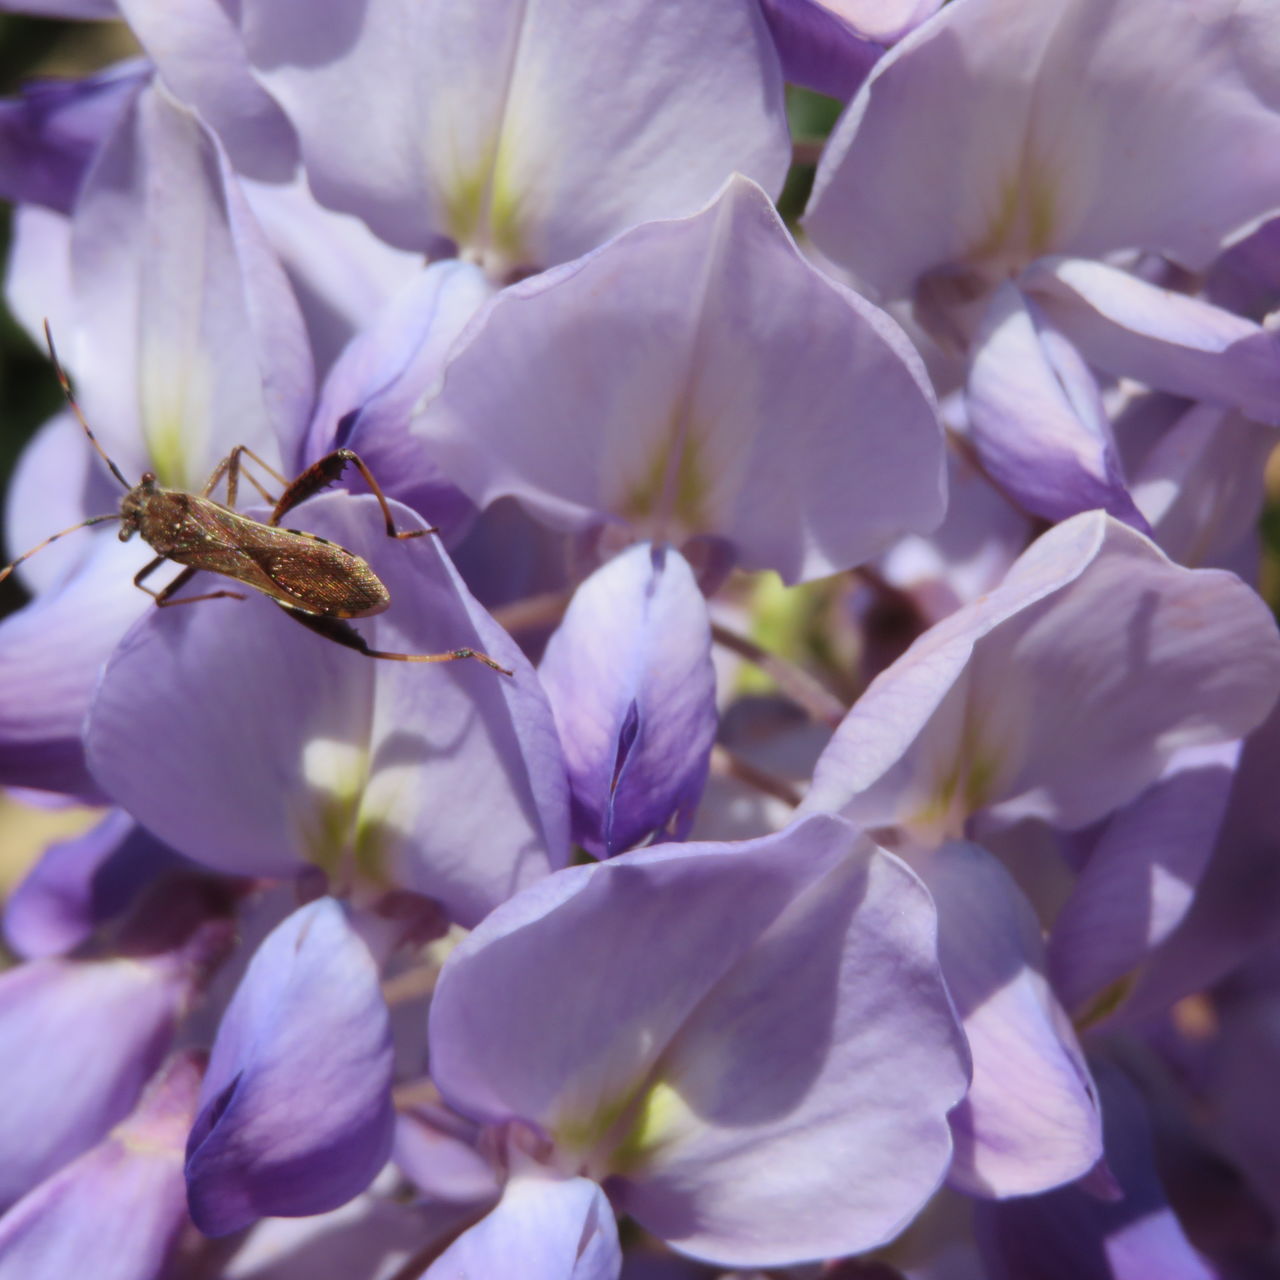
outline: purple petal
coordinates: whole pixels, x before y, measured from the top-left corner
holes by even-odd
[[[241,186],[253,212],[288,275],[306,323],[318,375],[328,370],[343,347],[360,329],[371,322],[404,283],[422,272],[422,255],[395,249],[376,237],[363,222],[350,215],[337,213],[320,205],[311,193],[301,170],[290,183],[266,183],[244,180]]]
[[[1107,1164],[1124,1192],[1120,1200],[1103,1200],[1079,1185],[1039,1196],[978,1205],[975,1227],[992,1280],[1188,1280],[1215,1280],[1219,1275],[1190,1244],[1167,1200],[1155,1167],[1150,1128],[1141,1097],[1117,1067],[1110,1067],[1099,1074],[1105,1112]]]
[[[994,294],[975,344],[969,371],[967,402],[972,440],[986,473],[1028,512],[1054,522],[1099,507],[1146,533],[1150,530],[1128,494],[1098,387],[1077,353],[1046,321],[1042,313],[1015,285],[1006,283]]]
[[[1197,884],[1215,844],[1234,778],[1239,742],[1179,751],[1158,781],[1109,819],[1093,846],[1073,890],[1055,920],[1049,944],[1049,964],[1055,991],[1064,1006],[1077,1016],[1112,984],[1122,980],[1175,929],[1191,905]]]
[[[164,482],[199,492],[215,464],[236,444],[247,444],[274,466],[290,456],[300,440],[312,404],[312,370],[305,330],[283,271],[257,226],[217,141],[200,120],[157,84],[142,93],[107,144],[87,181],[75,215],[72,247],[77,333],[63,344],[89,418],[106,449],[129,477],[149,468]]]
[[[452,1280],[459,1276],[498,1276],[518,1273],[523,1280],[616,1280],[621,1271],[622,1258],[613,1211],[602,1189],[586,1178],[555,1179],[534,1174],[509,1180],[498,1206],[450,1245],[422,1276],[421,1280]]]
[[[1102,1153],[1101,1121],[1095,1091],[1070,1022],[1050,990],[1044,971],[1044,949],[1037,918],[1009,875],[991,854],[975,845],[952,841],[918,863],[938,908],[939,956],[946,982],[963,1023],[973,1060],[973,1081],[968,1095],[950,1119],[957,1149],[948,1181],[971,1194],[1000,1197],[1038,1192],[1085,1175]]]
[[[1130,493],[1153,527],[1155,539],[1171,558],[1193,567],[1232,567],[1224,561],[1254,536],[1265,497],[1265,464],[1276,443],[1274,429],[1212,405],[1198,404],[1183,409],[1131,473]]]
[[[118,7],[114,0],[4,0],[3,9],[10,11],[54,18],[64,18],[80,20],[106,20],[119,18]]]
[[[291,914],[260,946],[222,1020],[200,1095],[200,1113],[188,1141],[186,1175],[192,1218],[205,1234],[221,1235],[241,1229],[262,1216],[307,1216],[336,1208],[367,1188],[390,1153],[394,1120],[390,1094],[393,1062],[388,1012],[380,990],[378,965],[338,903],[324,898]]]
[[[849,100],[883,52],[883,47],[854,28],[835,7],[815,0],[763,0],[764,13],[781,58],[784,76],[788,81],[841,100]]]
[[[194,109],[217,135],[239,171],[266,180],[285,181],[297,166],[297,141],[280,107],[254,76],[245,54],[237,20],[239,9],[216,0],[184,0],[180,6],[161,0],[116,0],[132,32],[156,66],[166,85],[180,101]]]
[[[309,432],[309,452],[315,457],[336,446],[352,447],[383,481],[384,491],[420,511],[451,542],[475,515],[472,503],[433,465],[427,444],[407,429],[415,407],[441,375],[449,349],[472,316],[493,291],[476,266],[449,259],[416,272],[358,336],[345,348],[326,380]]]
[[[1261,727],[1246,739],[1218,839],[1185,919],[1149,961],[1130,996],[1125,1013],[1136,1019],[1165,1011],[1184,996],[1209,988],[1275,935],[1280,913],[1280,870],[1275,851],[1280,845],[1280,809],[1275,802],[1275,780],[1280,762],[1280,708],[1275,708]]]
[[[575,813],[574,838],[595,855],[611,856],[668,830],[677,840],[686,835],[705,782],[716,728],[715,675],[710,656],[711,635],[705,600],[686,561],[674,550],[645,543],[630,548],[588,578],[575,593],[559,629],[551,636],[539,673],[551,704],[566,755]]]
[[[0,198],[15,203],[33,202],[69,215],[72,209],[87,167],[130,99],[150,76],[150,68],[139,60],[130,60],[80,80],[37,80],[26,83],[17,98],[0,102]]]
[[[1249,416],[1274,424],[1280,421],[1280,349],[1274,336],[1252,322],[1198,299],[1157,287],[1107,264],[1068,258],[1045,258],[1023,273],[1021,283],[1093,366],[1113,374],[1132,377],[1153,388],[1243,411]]]
[[[496,1203],[502,1190],[499,1172],[472,1142],[453,1131],[459,1127],[455,1116],[439,1107],[439,1115],[423,1110],[398,1112],[392,1160],[431,1204],[452,1203],[471,1210]]]
[[[958,607],[997,587],[1030,539],[1031,523],[987,478],[959,448],[948,448],[948,487],[950,498],[944,523],[931,535],[909,535],[897,541],[882,557],[878,567],[887,582],[910,594],[927,621],[936,622],[954,612]]]
[[[24,204],[12,210],[10,234],[11,239],[4,285],[5,298],[15,319],[36,342],[43,342],[42,325],[47,318],[55,334],[70,333],[72,326],[71,254],[71,219],[44,206]]]
[[[302,1218],[266,1218],[251,1229],[219,1275],[221,1280],[348,1280],[356,1276],[372,1280],[393,1280],[406,1274],[404,1268],[435,1238],[434,1223],[425,1220],[421,1208],[390,1198],[390,1190],[375,1184],[375,1188],[330,1213]],[[457,1231],[458,1224],[451,1222],[438,1234],[442,1240]]]
[[[372,0],[355,13],[341,0],[319,5],[313,0],[251,0],[242,7],[249,57],[297,126],[312,187],[323,204],[362,216],[382,238],[399,247],[431,250],[442,236],[486,258],[494,276],[518,267],[542,268],[577,257],[629,225],[695,210],[736,169],[775,191],[782,182],[790,150],[776,59],[756,0],[707,0],[692,8],[654,6],[641,0],[617,0],[590,22],[571,0],[525,8],[421,5],[411,0]]]
[[[1229,741],[1250,731],[1274,703],[1280,678],[1280,647],[1273,619],[1255,594],[1230,573],[1173,566],[1146,538],[1097,511],[1075,517],[1044,534],[1016,563],[1001,587],[937,624],[873,682],[843,722],[818,764],[804,810],[837,810],[866,826],[902,825],[930,844],[961,829],[965,817],[989,806],[1004,823],[1032,814],[1064,828],[1087,826],[1152,783],[1178,748]]]
[[[1172,8],[1160,0],[1076,0],[1068,5],[1027,5],[1018,0],[971,0],[944,8],[879,62],[833,134],[814,188],[806,223],[818,246],[886,297],[906,297],[921,274],[945,264],[961,264],[992,283],[1046,252],[1093,256],[1144,247],[1168,254],[1193,271],[1208,265],[1227,237],[1273,209],[1280,176],[1280,93],[1269,71],[1279,59],[1280,25],[1267,4],[1243,10],[1232,0]]]
[[[141,829],[124,813],[116,809],[84,835],[49,846],[39,861],[10,894],[4,908],[4,935],[11,949],[26,960],[65,953],[85,942],[100,924],[121,914],[156,876],[179,864],[174,854]]]
[[[199,1078],[198,1055],[186,1054],[174,1058],[156,1078],[134,1112],[110,1137],[34,1190],[0,1219],[0,1275],[9,1280],[63,1280],[70,1276],[93,1276],[95,1280],[151,1280],[165,1272],[168,1257],[187,1221],[181,1172],[182,1146],[192,1117]]]
[[[93,544],[84,565],[63,588],[43,595],[0,623],[0,685],[6,692],[0,703],[0,775],[6,783],[71,794],[100,803],[104,793],[87,772],[81,738],[84,719],[103,663],[132,623],[151,606],[147,597],[131,585],[130,578],[144,562],[146,548],[123,546],[111,534],[83,535]]]
[[[4,1069],[0,1111],[0,1145],[7,1154],[0,1180],[0,1204],[7,1205],[99,1140],[132,1109],[144,1085],[168,1051],[176,1025],[212,957],[211,946],[226,935],[224,925],[212,930],[196,929],[178,949],[147,955],[83,961],[48,959],[30,961],[0,975],[0,1060]]]
[[[71,413],[60,413],[42,425],[18,460],[5,502],[5,537],[10,552],[15,558],[54,534],[90,517],[118,510],[120,489],[105,469]],[[97,539],[110,538],[110,531],[99,530],[86,538],[75,534],[58,540],[18,567],[17,574],[35,596],[64,585],[92,556]]]
[[[657,542],[707,535],[730,542],[743,568],[775,568],[787,582],[828,574],[864,561],[902,532],[935,528],[944,507],[944,457],[934,403],[915,349],[886,315],[805,262],[761,189],[737,176],[704,211],[688,219],[640,226],[577,262],[503,291],[477,319],[451,359],[442,392],[428,404],[418,425],[437,442],[446,471],[481,505],[512,493],[549,524],[582,528],[613,518],[637,525]]]
[[[933,910],[915,879],[843,823],[818,819],[761,839],[733,844],[666,845],[560,873],[500,907],[454,951],[444,967],[431,1011],[432,1076],[451,1105],[478,1120],[523,1116],[547,1131],[568,1163],[610,1174],[636,1218],[689,1252],[718,1261],[791,1261],[865,1248],[892,1235],[935,1188],[950,1158],[945,1113],[963,1094],[966,1074],[962,1047],[936,967]],[[857,1176],[833,1182],[828,1173],[836,1152],[857,1151]],[[557,1036],[547,1038],[542,994],[558,992]],[[610,956],[610,982],[596,979],[599,955]]]
[[[644,1225],[686,1253],[723,1263],[749,1265],[859,1252],[897,1235],[936,1188],[950,1161],[951,1141],[945,1118],[967,1085],[968,1060],[938,977],[934,910],[920,882],[898,861],[865,845],[800,893],[682,1026],[663,1058],[644,1118],[623,1161],[618,1201]]]
[[[940,8],[943,0],[818,0],[823,6],[833,11],[865,37],[885,44],[896,42],[929,18]]]
[[[431,666],[372,660],[307,631],[260,597],[151,611],[117,649],[105,672],[86,727],[90,764],[102,785],[161,839],[189,857],[230,873],[286,877],[311,862],[343,877],[358,872],[437,898],[458,921],[471,924],[511,893],[566,859],[568,810],[563,760],[549,707],[531,668],[512,641],[471,598],[433,539],[388,540],[374,498],[336,493],[315,498],[291,517],[370,562],[391,595],[390,610],[362,626],[371,646],[395,653],[430,654],[472,645],[517,671],[513,679],[466,660]],[[392,505],[400,530],[423,526],[405,507]],[[183,734],[173,737],[174,707],[183,707]]]
[[[1207,298],[1216,305],[1260,321],[1280,304],[1280,217],[1271,217],[1250,235],[1235,243],[1214,263],[1205,282],[1204,291]]]

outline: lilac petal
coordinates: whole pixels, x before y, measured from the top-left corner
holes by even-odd
[[[897,541],[880,560],[878,568],[888,583],[909,594],[928,622],[936,622],[997,586],[1030,540],[1031,523],[959,448],[948,448],[948,489],[951,497],[943,524],[931,535],[909,535]]]
[[[72,526],[90,516],[117,511],[121,489],[106,471],[71,413],[60,413],[41,426],[18,460],[5,502],[5,537],[10,554],[16,557],[44,541],[49,535]],[[16,572],[33,595],[39,595],[61,586],[92,557],[96,537],[111,532],[98,530],[98,535],[83,537],[76,534],[58,540],[21,565]]]
[[[618,1193],[639,1220],[689,1252],[721,1262],[800,1259],[865,1248],[890,1236],[938,1185],[951,1151],[944,1113],[964,1094],[964,1053],[936,968],[933,909],[914,878],[844,823],[818,818],[761,839],[730,844],[666,845],[555,875],[499,908],[451,954],[439,981],[430,1022],[433,1077],[452,1106],[476,1118],[527,1117],[549,1132],[568,1161],[614,1174]],[[538,993],[559,992],[558,1032],[548,1040]],[[857,1176],[832,1181],[830,1163],[857,1151]],[[594,972],[600,954],[610,956],[611,981],[600,984]]]
[[[1144,246],[1168,254],[1193,271],[1207,266],[1228,236],[1273,209],[1280,176],[1280,88],[1270,70],[1280,63],[1280,25],[1268,4],[1243,9],[1231,0],[1171,8],[1160,0],[1073,0],[1068,4],[1027,6],[1019,0],[971,0],[945,7],[880,61],[832,136],[816,181],[806,225],[820,248],[886,297],[906,297],[921,274],[943,264],[965,263],[993,280],[1049,251],[1093,257]]]
[[[840,855],[841,828],[819,821],[776,835],[739,843],[659,846],[595,865],[570,868],[535,884],[494,911],[450,954],[441,974],[430,1012],[432,1076],[450,1106],[473,1119],[493,1122],[520,1115],[552,1131],[580,1113],[607,1109],[612,1099],[628,1097],[693,1008],[806,883]],[[545,1017],[533,994],[549,990],[575,993],[571,1019],[566,998],[556,1037],[545,1037]],[[612,956],[610,983],[585,982],[601,953]],[[673,932],[669,920],[676,902],[685,926]]]
[[[246,444],[275,467],[297,448],[311,407],[312,371],[305,330],[283,271],[258,228],[215,137],[158,83],[143,92],[106,145],[86,183],[75,217],[72,252],[78,331],[64,346],[88,416],[104,446],[128,477],[150,468],[165,483],[199,492],[216,463],[236,444]]]
[[[147,64],[132,59],[80,80],[37,80],[26,83],[18,97],[0,103],[0,198],[15,203],[30,202],[45,205],[64,214],[70,214],[88,165],[125,106],[151,73]]]
[[[255,77],[247,59],[237,21],[238,9],[215,0],[184,0],[179,6],[162,0],[116,0],[128,25],[175,96],[196,111],[217,135],[239,171],[266,180],[285,181],[296,168],[298,153],[296,138],[280,107]]]
[[[1043,1195],[978,1205],[975,1227],[991,1280],[1190,1280],[1215,1280],[1220,1274],[1193,1248],[1168,1203],[1155,1166],[1150,1127],[1140,1095],[1118,1068],[1108,1066],[1098,1074],[1106,1118],[1107,1164],[1124,1192],[1118,1200],[1104,1200],[1078,1185]]]
[[[586,1178],[557,1179],[533,1174],[511,1178],[497,1207],[453,1242],[423,1274],[421,1280],[453,1280],[460,1276],[497,1276],[518,1273],[525,1280],[615,1280],[621,1274],[622,1258],[613,1211],[602,1189]]]
[[[0,1117],[0,1145],[7,1155],[0,1176],[0,1205],[7,1206],[68,1161],[94,1145],[133,1108],[144,1085],[167,1053],[176,1026],[210,957],[211,933],[197,929],[184,947],[152,955],[81,961],[54,959],[33,960],[0,974],[0,1058],[4,1071]]]
[[[1265,464],[1276,443],[1274,429],[1208,404],[1194,404],[1174,420],[1132,473],[1130,493],[1153,527],[1155,539],[1171,558],[1190,566],[1223,565],[1223,560],[1254,535],[1265,497],[1264,480]]]
[[[72,326],[71,254],[71,219],[44,206],[24,204],[12,209],[8,261],[4,283],[4,295],[12,316],[36,342],[43,343],[42,324],[47,318],[55,334],[70,333]]]
[[[1204,1064],[1198,1064],[1199,1101],[1207,1103],[1210,1140],[1230,1161],[1234,1178],[1243,1174],[1252,1193],[1261,1199],[1269,1215],[1261,1234],[1269,1241],[1280,1198],[1280,1169],[1276,1163],[1280,1147],[1276,1112],[1272,1105],[1277,1065],[1280,1061],[1280,1028],[1274,984],[1274,950],[1268,947],[1260,969],[1264,986],[1216,1011],[1213,1039],[1207,1043]]]
[[[449,539],[475,515],[470,501],[435,467],[426,444],[407,429],[417,403],[439,379],[450,347],[478,308],[494,291],[475,265],[449,259],[416,272],[359,335],[344,350],[328,376],[309,429],[309,450],[314,457],[338,445],[353,448],[382,480],[384,491],[418,510]]]
[[[1006,282],[994,294],[975,343],[968,377],[967,402],[972,440],[986,473],[1028,512],[1054,522],[1099,507],[1146,533],[1149,529],[1126,489],[1103,404],[1095,381],[1074,349],[1048,323],[1038,307],[1012,284]]]
[[[672,549],[641,543],[625,551],[591,576],[577,589],[561,624],[548,643],[539,672],[564,743],[575,813],[574,838],[593,854],[611,856],[668,831],[676,840],[686,835],[706,779],[716,727],[715,675],[710,656],[711,635],[705,600],[686,561]]]
[[[1120,981],[1173,932],[1191,905],[1197,884],[1216,841],[1234,777],[1240,743],[1187,749],[1174,756],[1162,777],[1109,820],[1098,837],[1070,895],[1055,920],[1049,943],[1049,967],[1054,989],[1064,1006],[1078,1016],[1112,984]]]
[[[473,645],[518,672],[513,679],[466,660],[431,666],[372,660],[307,631],[259,596],[152,611],[125,640],[108,663],[87,723],[87,754],[100,783],[159,838],[196,861],[236,874],[285,877],[311,862],[341,876],[360,873],[435,897],[460,922],[473,924],[500,900],[565,860],[568,850],[567,784],[551,712],[531,668],[513,642],[471,598],[433,539],[387,539],[374,498],[335,493],[313,499],[289,518],[364,557],[390,592],[391,608],[369,623],[356,623],[373,648],[422,655]],[[392,504],[398,529],[423,527],[407,508]],[[175,740],[172,716],[182,706],[184,733]]]
[[[428,404],[418,424],[436,442],[448,473],[482,506],[511,493],[550,524],[581,528],[612,518],[638,523],[658,542],[705,534],[730,542],[744,568],[775,568],[788,583],[848,568],[872,555],[903,531],[935,528],[944,508],[941,436],[926,376],[907,338],[885,314],[819,273],[801,257],[763,191],[737,176],[706,209],[691,218],[637,227],[579,262],[504,290],[477,319],[451,359],[442,393]]]
[[[941,7],[943,0],[818,0],[822,5],[837,14],[865,37],[887,44],[896,42],[929,18]]]
[[[499,1174],[493,1163],[478,1151],[475,1145],[450,1129],[446,1120],[453,1120],[453,1129],[458,1128],[455,1116],[443,1112],[439,1116],[423,1110],[398,1112],[392,1158],[397,1166],[431,1204],[452,1203],[472,1209],[496,1203],[502,1190]]]
[[[820,761],[803,810],[836,810],[867,826],[904,825],[930,844],[961,829],[966,816],[988,807],[1004,822],[1031,815],[1069,829],[1094,822],[1154,781],[1176,749],[1232,740],[1250,731],[1272,707],[1280,677],[1280,650],[1274,622],[1256,595],[1233,575],[1215,570],[1188,570],[1170,563],[1149,540],[1099,511],[1072,518],[1043,535],[1016,563],[1001,587],[937,624],[873,682],[842,723]]]
[[[1280,217],[1271,217],[1250,235],[1232,245],[1213,265],[1204,284],[1204,295],[1212,302],[1228,310],[1260,321],[1280,304]]]
[[[581,6],[569,0],[515,7],[421,5],[413,0],[371,0],[356,14],[341,0],[249,1],[242,6],[246,44],[261,79],[284,105],[299,132],[306,170],[320,202],[360,216],[389,244],[430,251],[441,236],[488,258],[495,276],[519,267],[542,268],[577,257],[629,225],[695,210],[737,169],[774,191],[782,184],[789,154],[781,81],[757,0],[710,0],[693,7],[655,7],[643,0],[616,0],[597,21],[584,21]]]
[[[81,535],[93,544],[82,567],[62,588],[42,596],[0,623],[0,685],[6,692],[0,703],[0,776],[8,784],[62,792],[100,803],[104,792],[87,772],[80,733],[101,667],[130,625],[152,605],[147,596],[133,587],[129,579],[144,563],[149,549],[134,544],[123,546],[110,533]]]
[[[395,1200],[376,1184],[374,1188],[330,1213],[299,1218],[266,1218],[251,1229],[219,1275],[221,1280],[340,1280],[357,1276],[365,1280],[398,1280],[405,1275],[404,1267],[432,1240],[434,1223],[426,1223],[421,1209]],[[452,1221],[441,1235],[442,1240],[458,1228]]]
[[[1232,408],[1272,424],[1280,422],[1280,349],[1274,336],[1253,322],[1198,299],[1160,288],[1108,264],[1063,257],[1043,259],[1023,273],[1021,283],[1091,364],[1109,373],[1135,378],[1150,387]]]
[[[63,1280],[70,1276],[93,1276],[95,1280],[151,1280],[165,1272],[167,1259],[186,1221],[181,1170],[182,1146],[192,1118],[200,1071],[198,1055],[186,1054],[174,1057],[153,1082],[134,1112],[110,1137],[39,1186],[0,1219],[0,1276],[5,1280]]]
[[[329,369],[346,343],[375,317],[406,280],[416,277],[422,269],[422,255],[395,249],[378,238],[359,219],[324,208],[313,197],[301,172],[289,183],[265,183],[244,179],[241,185],[250,207],[285,269],[298,300],[308,332],[318,375]]]
[[[259,947],[221,1023],[200,1095],[200,1113],[188,1141],[186,1173],[191,1216],[205,1234],[221,1235],[241,1229],[262,1216],[307,1216],[336,1208],[364,1190],[385,1163],[391,1147],[394,1119],[390,1093],[393,1062],[388,1012],[380,990],[378,964],[335,900],[321,899],[291,914]]]
[[[720,1263],[750,1265],[859,1252],[895,1236],[936,1189],[952,1154],[945,1114],[964,1095],[969,1065],[949,1001],[938,984],[934,910],[924,887],[900,862],[866,846],[802,892],[684,1023],[665,1054],[632,1155],[623,1158],[618,1204],[680,1250]]]
[[[120,17],[116,0],[3,0],[0,9],[43,17],[82,20],[108,20]]]
[[[1134,1020],[1164,1012],[1183,996],[1209,988],[1275,935],[1280,913],[1280,868],[1274,852],[1280,845],[1280,809],[1275,802],[1275,779],[1280,760],[1280,706],[1245,742],[1218,839],[1185,918],[1160,950],[1149,960],[1126,1004],[1126,1014]]]
[[[967,1097],[950,1119],[957,1149],[948,1181],[975,1195],[1000,1197],[1040,1192],[1086,1174],[1102,1152],[1101,1122],[1095,1091],[1070,1022],[1050,989],[1044,971],[1044,949],[1036,916],[1006,871],[991,854],[975,845],[951,841],[917,864],[938,906],[939,958],[973,1055],[973,1082]]]
[[[855,28],[836,7],[816,0],[763,0],[764,13],[782,61],[783,73],[788,81],[841,100],[849,100],[883,52],[883,46]]]
[[[53,844],[7,898],[3,920],[5,940],[14,952],[27,959],[67,953],[86,941],[100,924],[121,914],[156,876],[178,865],[178,859],[119,810],[114,810],[84,835]]]

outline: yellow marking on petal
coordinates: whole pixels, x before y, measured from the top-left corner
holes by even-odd
[[[650,1086],[639,1100],[633,1123],[612,1152],[609,1159],[609,1172],[626,1174],[640,1168],[663,1146],[669,1142],[681,1131],[688,1128],[687,1120],[692,1112],[674,1086],[660,1078]]]
[[[1121,1007],[1127,999],[1135,984],[1133,976],[1124,976],[1110,984],[1101,992],[1073,1018],[1074,1027],[1082,1033],[1097,1025]]]
[[[963,838],[965,822],[971,815],[997,799],[1003,760],[982,742],[980,733],[972,724],[966,724],[957,748],[956,758],[935,782],[921,805],[907,817],[903,825],[918,836],[931,841],[938,838]]]
[[[151,469],[162,486],[191,490],[192,486],[187,478],[188,466],[181,425],[171,420],[159,428],[152,426],[145,433]]]
[[[139,406],[143,437],[147,445],[151,468],[162,485],[199,492],[207,478],[207,468],[196,466],[196,460],[203,460],[209,433],[210,408],[213,403],[212,363],[208,356],[192,344],[183,344],[181,336],[146,332],[139,353]]]
[[[987,274],[1013,276],[1033,260],[1052,251],[1058,228],[1056,190],[1051,172],[1045,166],[1028,160],[1019,172],[1001,184],[995,208],[984,232],[962,256],[964,261],[987,268]]]
[[[510,139],[505,134],[495,160],[490,192],[489,233],[491,247],[501,259],[513,267],[527,263],[521,230],[524,196],[514,185],[509,161]]]
[[[1037,167],[1030,179],[1027,190],[1027,234],[1028,248],[1032,258],[1043,256],[1051,251],[1057,231],[1056,205],[1054,184],[1050,173],[1042,167]]]
[[[608,1103],[600,1103],[582,1116],[569,1115],[558,1119],[552,1127],[551,1134],[557,1149],[567,1153],[580,1154],[590,1153],[597,1148],[622,1117],[633,1101],[629,1095]]]
[[[302,771],[310,791],[295,809],[295,823],[304,857],[333,877],[339,875],[349,855],[354,853],[360,863],[360,804],[368,779],[369,753],[356,745],[331,739],[317,738],[307,742],[303,752]]]
[[[680,538],[706,529],[709,524],[704,507],[708,486],[701,442],[696,427],[673,423],[653,453],[640,479],[631,486],[622,502],[620,514],[637,523],[656,523],[663,536],[677,543]]]
[[[446,216],[446,229],[450,237],[461,246],[475,246],[481,238],[480,232],[488,176],[485,168],[478,168],[456,178],[450,188],[445,194]]]

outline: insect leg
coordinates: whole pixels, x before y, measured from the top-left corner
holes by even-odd
[[[355,466],[379,503],[384,517],[387,535],[394,538],[407,539],[438,531],[434,528],[422,530],[397,531],[385,496],[369,468],[353,450],[343,448],[329,453],[303,471],[287,488],[277,503],[268,524],[276,526],[288,511],[318,491],[336,482],[348,464]]]
[[[223,590],[173,600],[173,594],[188,583],[199,570],[194,567],[186,567],[169,583],[158,592],[144,585],[144,580],[165,562],[166,557],[160,556],[152,560],[137,573],[133,579],[134,585],[151,595],[158,607],[168,607],[187,604],[204,600],[220,598],[245,599],[244,594]]]
[[[409,662],[435,663],[464,659],[473,659],[509,677],[514,673],[483,653],[470,648],[461,648],[437,654],[411,655],[375,650],[369,647],[357,631],[343,620],[312,614],[281,604],[282,610],[297,621],[322,636],[371,658]]]
[[[226,506],[236,508],[239,478],[242,472],[241,457],[246,454],[285,487],[289,481],[246,446],[238,445],[216,465],[200,496],[209,497],[225,473],[227,480]],[[274,506],[277,500],[249,471],[243,470],[244,476],[254,487],[265,502]]]

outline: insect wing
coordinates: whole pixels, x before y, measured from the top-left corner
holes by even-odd
[[[257,541],[241,546],[242,553],[270,585],[251,584],[280,601],[311,614],[340,618],[365,616],[385,610],[390,599],[385,588],[364,560],[338,545],[308,534],[290,530],[271,530]]]

